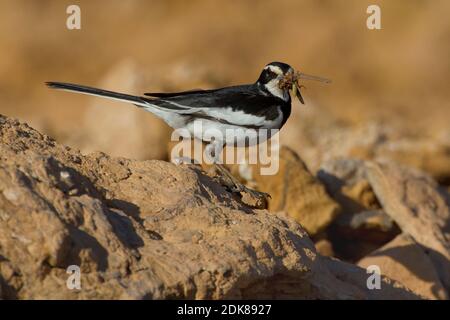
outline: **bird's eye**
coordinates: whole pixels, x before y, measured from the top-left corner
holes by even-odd
[[[277,76],[277,74],[271,70],[269,70],[271,69],[267,70],[266,76],[266,80],[269,81],[276,78]]]

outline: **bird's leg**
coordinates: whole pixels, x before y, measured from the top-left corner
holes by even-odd
[[[212,165],[216,173],[218,173],[224,185],[228,187],[232,192],[240,192],[238,185],[236,184],[240,182],[220,163],[220,156],[223,149],[223,143],[217,140],[215,140],[207,145],[205,150],[206,154],[212,161]]]
[[[248,194],[254,198],[259,200],[263,199],[265,201],[271,196],[266,193],[253,190],[247,187],[243,184],[235,177],[231,174],[229,170],[223,166],[220,162],[220,154],[224,145],[221,143],[211,142],[206,148],[213,160],[213,166],[216,172],[218,172],[223,183],[227,187],[234,193],[239,193],[244,192]]]

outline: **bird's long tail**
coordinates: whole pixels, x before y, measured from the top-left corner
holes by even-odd
[[[126,94],[82,85],[59,82],[46,82],[46,85],[50,88],[72,92],[95,96],[130,103],[143,108],[148,111],[154,113],[158,110],[161,111],[182,114],[189,114],[197,111],[197,108],[186,107],[166,100],[167,99],[150,98]],[[160,105],[162,101],[163,105]]]
[[[89,95],[101,97],[105,97],[111,99],[131,103],[140,106],[145,107],[149,106],[149,102],[142,98],[142,97],[126,94],[105,90],[86,86],[75,84],[59,82],[46,82],[46,85],[50,88],[62,90],[71,92],[75,92]]]

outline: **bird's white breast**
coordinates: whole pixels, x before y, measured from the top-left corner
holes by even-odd
[[[263,116],[248,114],[241,110],[233,111],[231,107],[223,109],[207,108],[199,108],[195,111],[201,111],[209,117],[217,119],[219,121],[199,118],[194,121],[190,118],[189,114],[181,114],[163,110],[157,108],[149,107],[145,109],[151,112],[166,122],[170,126],[175,129],[182,129],[190,133],[191,137],[206,141],[211,141],[213,137],[221,140],[226,144],[230,144],[239,143],[246,139],[253,134],[252,130],[261,136],[269,134],[270,137],[270,132],[264,132],[246,127],[256,127],[267,130],[274,129],[279,129],[283,120],[283,114],[280,107],[277,108],[278,116],[272,120],[268,120]]]
[[[268,82],[269,83],[264,84],[264,87],[273,95],[283,100],[284,101],[288,101],[289,99],[289,93],[285,90],[281,89],[279,86],[279,81],[278,79],[274,79]]]

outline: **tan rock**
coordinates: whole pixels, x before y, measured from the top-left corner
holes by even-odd
[[[435,141],[435,139],[419,139],[405,138],[405,139],[390,141],[384,144],[378,148],[377,156],[382,158],[389,159],[402,164],[419,169],[429,174],[438,181],[449,183],[450,181],[450,141]]]
[[[400,232],[399,228],[387,214],[383,211],[368,180],[366,169],[365,160],[341,158],[339,159],[329,160],[322,164],[320,169],[317,174],[318,178],[324,183],[329,193],[342,207],[342,212],[329,228],[329,237],[333,244],[337,256],[348,261],[357,261],[371,252],[395,238]]]
[[[380,269],[382,274],[390,278],[398,281],[416,293],[429,299],[448,299],[447,294],[431,261],[429,256],[424,252],[423,248],[419,245],[409,236],[402,234],[381,248],[372,253],[358,262],[359,266],[366,268],[371,265],[377,265]]]
[[[405,121],[401,125],[374,120],[349,122],[344,122],[323,110],[318,105],[310,108],[300,108],[294,107],[290,118],[281,132],[281,143],[301,154],[303,159],[313,173],[318,170],[328,161],[343,158],[352,158],[365,160],[388,159],[402,164],[420,169],[430,174],[438,181],[446,185],[450,184],[450,142],[448,130],[443,130],[438,133],[417,134],[417,125],[410,128],[404,127]]]
[[[195,166],[177,166],[163,161],[135,161],[122,158],[111,158],[101,152],[86,156],[61,145],[27,126],[0,116],[0,298],[45,299],[97,299],[233,298],[379,299],[384,298],[413,299],[418,297],[396,282],[383,278],[383,290],[367,290],[366,275],[363,269],[340,262],[328,260],[317,254],[313,244],[303,229],[292,220],[261,210],[253,210],[232,198],[225,189],[205,175]],[[81,290],[69,290],[66,285],[68,275],[65,271],[70,264],[81,267]]]
[[[440,278],[446,289],[450,290],[450,224],[450,209],[442,192],[439,191],[437,183],[424,173],[389,163],[372,163],[367,166],[369,180],[386,213],[397,223],[404,233],[411,235],[415,241],[424,247],[436,268]]]
[[[328,239],[324,238],[323,239],[319,239],[319,240],[315,242],[315,246],[318,253],[324,256],[332,257],[335,256],[334,250],[333,249],[333,245]]]
[[[353,214],[364,211],[373,210],[378,210],[380,206],[372,189],[367,178],[365,164],[364,160],[341,158],[325,161],[317,173],[317,176],[322,183],[324,183],[329,194],[341,205],[343,213],[349,214]]]
[[[383,210],[372,210],[370,211],[365,211],[354,214],[350,214],[344,213],[339,216],[333,224],[333,230],[337,233],[339,237],[355,241],[365,241],[380,245],[385,243],[394,238],[401,232],[398,227],[394,222]]]
[[[378,122],[373,121],[365,122],[360,122],[356,125],[352,125],[348,123],[343,123],[328,113],[324,113],[322,109],[314,107],[303,110],[293,108],[293,114],[286,125],[281,132],[281,143],[288,146],[300,154],[312,172],[316,172],[325,163],[331,160],[345,158],[372,159],[375,154],[377,146],[389,136],[390,132],[390,128]],[[355,153],[354,150],[361,150]]]
[[[287,147],[281,147],[280,152],[279,169],[276,175],[262,175],[258,174],[259,170],[255,170],[253,177],[260,190],[268,193],[272,196],[269,202],[269,210],[274,212],[283,211],[302,225],[307,230],[310,235],[314,235],[318,233],[328,226],[339,213],[340,207],[327,193],[324,186],[311,174],[304,163],[296,153]]]
[[[343,262],[337,259],[330,257],[324,257],[323,263],[333,271],[334,275],[340,279],[341,281],[355,285],[359,285],[363,284],[366,289],[367,287],[367,282],[369,274],[364,268],[362,273],[360,267],[352,264]],[[402,284],[386,276],[381,275],[381,289],[373,289],[367,290],[369,294],[368,299],[397,300],[404,298],[398,297],[398,292],[402,290],[411,291]],[[417,295],[414,297],[422,299],[424,298]],[[391,290],[391,288],[395,288],[395,290]]]
[[[168,144],[168,152],[170,161],[174,163],[195,164],[205,172],[209,176],[214,178],[218,182],[224,185],[227,185],[226,180],[229,184],[229,179],[223,176],[206,155],[206,144],[196,139],[184,139],[177,141],[178,137]],[[244,190],[239,193],[232,194],[242,202],[254,208],[263,209],[268,209],[268,203],[264,196],[260,196],[256,194]],[[256,187],[253,181],[246,181],[241,175],[242,171],[241,168],[246,166],[237,164],[234,160],[226,162],[225,157],[224,158],[223,166],[241,183],[245,185],[246,183],[252,190]],[[221,153],[226,154],[228,148],[224,147]],[[250,171],[257,170],[252,166],[247,166]]]

